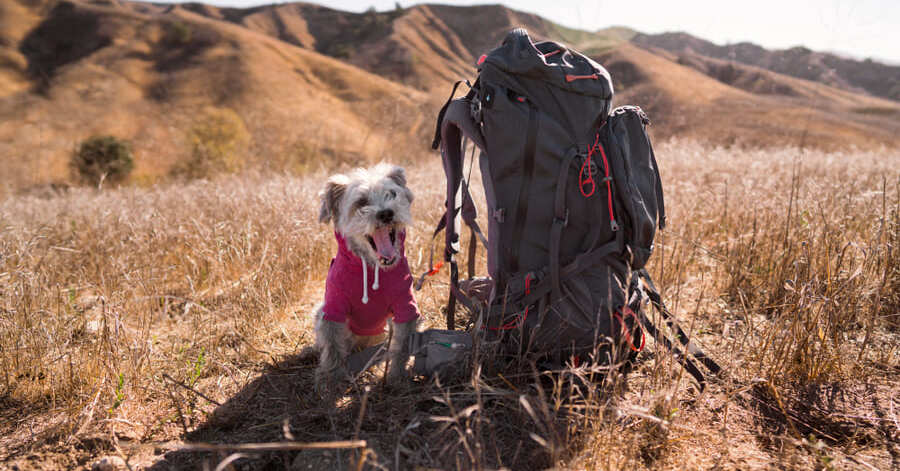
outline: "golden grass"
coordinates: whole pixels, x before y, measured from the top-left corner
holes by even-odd
[[[651,344],[624,385],[615,374],[591,388],[584,368],[539,380],[527,371],[501,376],[489,366],[470,381],[438,387],[421,382],[405,392],[382,391],[378,378],[370,377],[329,410],[311,392],[312,358],[297,354],[313,340],[308,314],[320,299],[333,246],[331,229],[316,222],[317,194],[327,173],[321,169],[298,177],[255,172],[216,180],[101,191],[78,188],[48,199],[16,195],[0,202],[0,458],[20,466],[90,466],[92,456],[118,453],[140,468],[161,460],[168,441],[270,441],[283,438],[283,421],[300,441],[367,439],[366,455],[282,452],[260,455],[248,461],[251,467],[297,463],[342,467],[360,456],[389,468],[415,466],[604,469],[765,468],[890,467],[897,453],[898,328],[900,324],[900,174],[900,155],[895,152],[827,153],[794,149],[750,151],[707,147],[686,141],[661,144],[657,152],[665,182],[670,227],[660,235],[650,268],[667,302],[685,326],[728,371],[727,377],[698,394],[670,354]],[[430,228],[441,211],[443,176],[437,156],[425,155],[407,169],[416,198],[407,252],[415,273],[425,268]],[[443,273],[417,295],[427,326],[441,327],[446,285]],[[167,465],[196,467],[203,456],[184,452],[165,456]]]

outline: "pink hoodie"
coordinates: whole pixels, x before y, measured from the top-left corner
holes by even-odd
[[[332,261],[326,281],[325,303],[323,309],[325,320],[342,323],[346,321],[352,333],[362,336],[376,335],[383,332],[388,318],[392,315],[395,323],[403,323],[417,319],[420,315],[412,293],[412,278],[405,254],[405,232],[398,233],[400,243],[399,248],[400,259],[395,266],[377,273],[374,267],[366,265],[364,274],[362,260],[350,251],[343,236],[335,232],[338,245],[338,253]]]

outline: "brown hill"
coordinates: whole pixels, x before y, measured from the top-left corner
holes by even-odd
[[[896,146],[900,123],[900,105],[890,101],[854,94],[823,85],[757,70],[736,70],[733,74],[763,74],[763,86],[789,87],[792,95],[760,93],[739,88],[743,83],[741,78],[729,85],[696,70],[630,44],[623,44],[611,51],[598,55],[597,59],[609,69],[616,87],[617,104],[635,103],[645,108],[650,114],[657,137],[683,136],[703,138],[714,143],[769,147],[789,145],[836,149],[851,144],[867,147],[883,145]]]
[[[0,190],[68,178],[68,157],[77,144],[92,134],[112,134],[133,141],[137,164],[133,180],[146,183],[168,174],[175,165],[190,158],[194,144],[191,131],[218,113],[234,113],[245,126],[250,142],[237,159],[278,169],[382,159],[405,160],[424,151],[437,109],[455,80],[475,77],[474,60],[499,42],[511,27],[526,26],[534,37],[557,39],[587,51],[610,69],[618,91],[616,102],[639,104],[651,113],[656,138],[679,136],[726,144],[759,146],[806,145],[823,148],[896,146],[900,127],[900,104],[762,70],[696,55],[651,52],[625,42],[635,32],[616,28],[595,33],[566,29],[539,17],[498,6],[458,7],[425,5],[385,12],[347,13],[309,4],[286,4],[243,9],[219,8],[201,4],[165,5],[109,0],[6,0],[0,7],[0,150],[5,168]]]
[[[638,34],[631,39],[634,43],[646,48],[657,48],[678,54],[690,53],[754,66],[794,77],[821,83],[837,88],[859,93],[865,93],[900,101],[900,66],[891,66],[868,59],[862,61],[843,57],[833,54],[813,51],[802,46],[783,50],[769,50],[755,44],[745,42],[721,46],[686,33],[673,32],[652,35]]]
[[[685,135],[724,144],[740,142],[750,145],[810,145],[833,148],[852,143],[866,146],[896,143],[894,136],[900,116],[900,107],[891,102],[864,97],[835,88],[749,66],[721,61],[693,53],[675,54],[660,49],[654,55],[623,44],[640,34],[625,28],[611,28],[594,33],[564,28],[540,17],[496,5],[457,7],[430,4],[384,12],[348,13],[300,3],[251,8],[211,10],[203,5],[188,6],[199,12],[232,21],[292,43],[328,54],[370,71],[442,96],[454,80],[474,77],[473,61],[496,45],[511,28],[524,25],[535,39],[549,38],[562,41],[611,63],[614,78],[619,85],[642,91],[638,94],[627,93],[619,97],[620,104],[630,100],[656,112],[659,136]],[[683,68],[693,68],[714,79],[690,73]],[[670,86],[675,77],[684,81],[677,86]]]
[[[293,3],[263,6],[245,9],[213,7],[197,3],[188,3],[184,8],[205,16],[231,22],[285,41],[344,61],[385,77],[422,89],[446,93],[447,83],[474,75],[474,59],[497,45],[509,30],[518,26],[525,27],[534,38],[552,38],[580,47],[593,47],[621,42],[618,36],[571,30],[533,14],[521,12],[499,5],[484,5],[465,7],[427,4],[381,12],[372,10],[362,13],[345,12],[307,3]]]
[[[246,155],[262,164],[306,164],[318,155],[347,160],[379,158],[393,152],[396,141],[428,131],[420,107],[429,100],[426,95],[353,66],[227,22],[213,20],[179,7],[61,2],[32,3],[24,1],[3,3],[16,17],[4,16],[5,22],[19,25],[20,18],[31,21],[34,27],[4,30],[6,56],[14,58],[1,64],[3,83],[0,107],[0,151],[10,180],[40,182],[66,178],[68,155],[79,141],[92,134],[113,134],[134,141],[137,179],[154,178],[165,174],[177,162],[183,161],[191,154],[190,131],[211,109],[234,111],[243,122],[252,139]]]

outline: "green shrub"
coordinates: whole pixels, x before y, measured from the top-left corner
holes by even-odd
[[[189,140],[191,147],[191,156],[184,166],[178,167],[177,172],[191,178],[198,178],[212,176],[223,173],[234,173],[243,167],[243,157],[250,140],[250,136],[243,121],[237,113],[227,108],[209,108],[204,110],[193,126],[189,134]]]
[[[72,156],[71,167],[77,178],[86,184],[98,185],[102,182],[118,183],[124,181],[133,169],[133,157],[130,142],[111,136],[92,136],[81,143]]]
[[[178,46],[190,43],[193,37],[193,28],[189,24],[177,21],[172,23],[171,23],[165,33],[165,41],[170,45]]]

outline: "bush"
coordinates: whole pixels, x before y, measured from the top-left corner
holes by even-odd
[[[189,136],[191,148],[191,157],[185,165],[177,169],[177,172],[192,178],[198,178],[211,176],[222,173],[232,173],[241,169],[244,163],[242,158],[249,142],[250,136],[242,119],[233,110],[226,108],[206,108],[191,130]]]
[[[178,21],[171,23],[165,34],[165,42],[173,46],[185,45],[191,42],[193,35],[193,29],[189,24]]]
[[[72,156],[71,167],[77,178],[86,184],[99,185],[103,182],[118,183],[124,181],[129,175],[133,168],[133,157],[130,142],[111,136],[92,136],[81,143]]]

